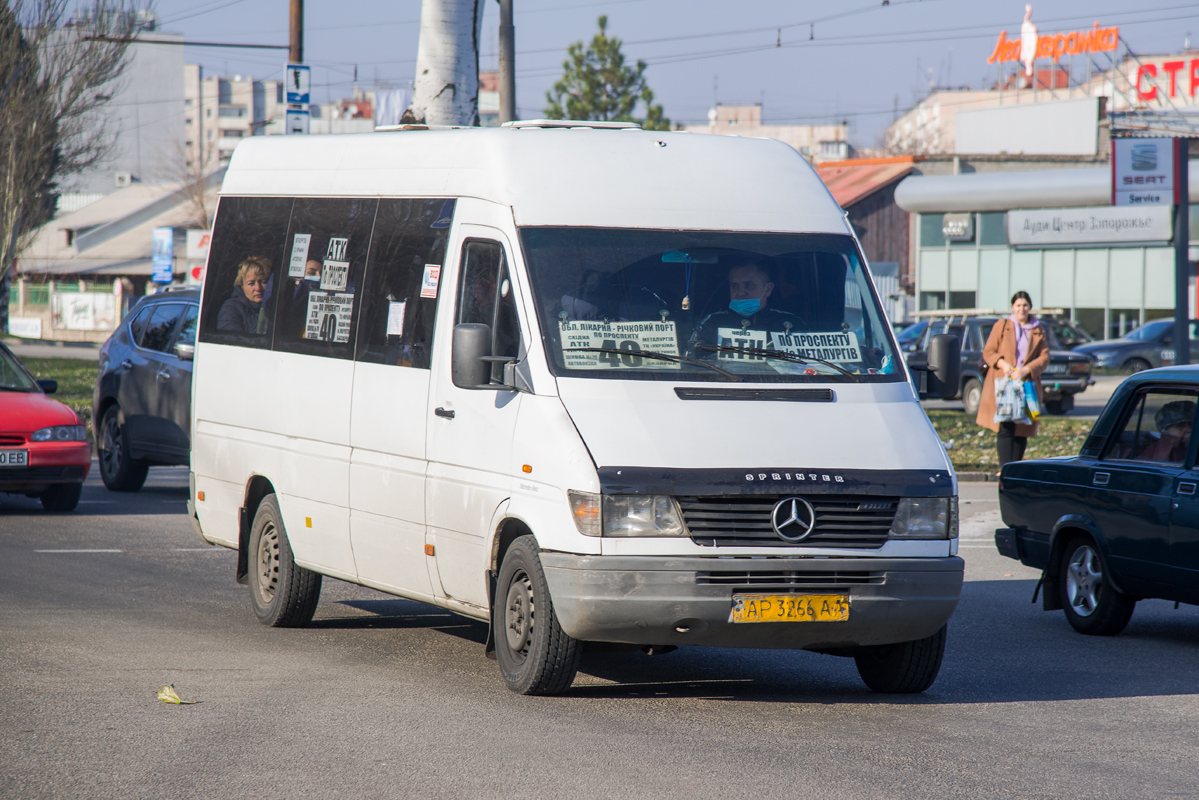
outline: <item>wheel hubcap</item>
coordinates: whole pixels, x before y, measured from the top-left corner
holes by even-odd
[[[529,651],[532,636],[534,611],[531,581],[527,573],[522,571],[513,576],[507,594],[505,605],[505,635],[509,649],[519,662],[523,662]]]
[[[280,565],[280,557],[279,553],[280,545],[278,532],[274,525],[268,523],[259,538],[256,557],[257,569],[256,590],[263,605],[269,605],[273,599],[278,586]]]
[[[1067,567],[1066,586],[1068,600],[1074,612],[1081,617],[1087,617],[1094,613],[1098,605],[1102,582],[1102,573],[1097,553],[1090,546],[1082,546],[1076,550]]]
[[[120,457],[121,439],[118,421],[114,415],[109,417],[104,427],[103,441],[104,445],[100,454],[101,463],[106,473],[110,475],[117,473]]]

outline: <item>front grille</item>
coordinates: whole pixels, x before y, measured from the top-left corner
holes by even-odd
[[[70,481],[82,481],[84,477],[84,468],[80,466],[48,466],[19,469],[8,469],[0,468],[0,485],[16,483],[36,483]]]
[[[0,434],[0,447],[4,447],[25,444],[25,438],[22,436],[7,434]]]
[[[864,570],[822,571],[795,570],[791,571],[718,571],[696,572],[695,584],[728,586],[746,590],[797,590],[843,588],[884,583],[884,573]]]
[[[797,544],[792,544],[780,538],[774,531],[771,516],[774,506],[784,496],[766,495],[739,496],[677,497],[693,541],[702,546],[770,546],[856,548],[878,548],[887,540],[898,502],[898,498],[869,496],[807,496],[816,513],[814,532]]]

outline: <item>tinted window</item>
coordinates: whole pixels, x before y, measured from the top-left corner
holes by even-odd
[[[151,307],[152,312],[141,338],[141,346],[146,349],[161,352],[166,352],[170,344],[176,325],[182,316],[185,309],[184,304],[172,303],[158,303]]]
[[[135,345],[140,343],[141,337],[153,311],[153,305],[144,305],[130,323],[130,340]]]
[[[1195,392],[1169,391],[1143,391],[1137,397],[1121,431],[1114,442],[1107,457],[1166,464],[1180,465],[1186,460],[1196,408]]]
[[[194,305],[187,305],[183,320],[176,338],[176,344],[189,344],[194,345],[196,338],[196,333],[198,318],[198,307]]]
[[[357,361],[423,368],[429,368],[435,319],[437,284],[445,259],[446,241],[454,207],[453,200],[381,200],[373,232],[359,323]]]
[[[204,288],[204,307],[200,327],[200,339],[210,342],[262,348],[270,347],[276,290],[282,271],[287,230],[293,201],[287,198],[224,197],[218,207]]]
[[[286,270],[283,276],[276,309],[277,315],[274,348],[281,351],[340,358],[353,358],[354,334],[372,228],[378,203],[377,199],[306,199],[296,199],[287,240]]]
[[[486,323],[492,330],[492,355],[518,357],[520,329],[511,282],[509,278],[504,251],[499,243],[487,241],[471,241],[464,244],[462,260],[462,279],[459,296],[459,307],[456,323]],[[503,380],[503,363],[493,363],[492,380]]]

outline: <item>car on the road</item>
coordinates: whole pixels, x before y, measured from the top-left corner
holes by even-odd
[[[1151,321],[1131,331],[1122,337],[1079,346],[1074,352],[1087,354],[1095,359],[1095,367],[1117,369],[1129,374],[1133,374],[1147,369],[1172,365],[1175,357],[1174,344],[1174,322],[1171,317]],[[1199,320],[1190,320],[1190,346],[1193,352],[1199,344]]]
[[[44,508],[50,511],[70,511],[75,509],[80,499],[82,486],[91,465],[91,448],[86,427],[75,412],[62,403],[46,396],[57,392],[57,381],[48,379],[37,380],[6,346],[0,343],[0,492],[21,494],[39,498]]]
[[[985,375],[981,368],[983,349],[993,327],[1003,316],[946,311],[946,316],[933,317],[914,350],[906,355],[909,365],[919,367],[927,364],[927,347],[933,336],[946,333],[958,336],[962,344],[961,351],[960,397],[968,415],[976,415],[979,406],[985,381]],[[1084,391],[1091,383],[1092,362],[1089,356],[1064,349],[1056,337],[1054,327],[1046,325],[1045,330],[1050,351],[1050,362],[1040,379],[1040,401],[1046,414],[1063,415],[1074,407],[1074,396]]]
[[[151,465],[184,465],[189,464],[192,362],[194,355],[199,292],[196,288],[161,292],[145,297],[134,307],[100,349],[97,379],[93,396],[93,418],[95,426],[100,474],[106,486],[112,491],[137,491],[143,486]]]
[[[908,325],[897,331],[896,338],[901,350],[905,352],[910,352],[916,349],[923,335],[929,324],[929,319],[922,319]]]
[[[1006,527],[995,531],[998,552],[1042,571],[1043,609],[1063,609],[1070,624],[1082,633],[1101,635],[1117,634],[1127,625],[1137,600],[1151,597],[1199,605],[1199,470],[1196,463],[1196,439],[1191,436],[1199,397],[1199,366],[1180,366],[1141,372],[1121,383],[1085,441],[1078,456],[1008,463],[1003,467],[999,487],[1001,514]]]

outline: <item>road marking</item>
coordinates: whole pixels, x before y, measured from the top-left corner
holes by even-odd
[[[120,553],[124,551],[117,549],[54,549],[50,550],[35,550],[36,553]]]
[[[213,546],[210,547],[198,548],[171,548],[175,551],[182,552],[218,552],[224,549]]]

